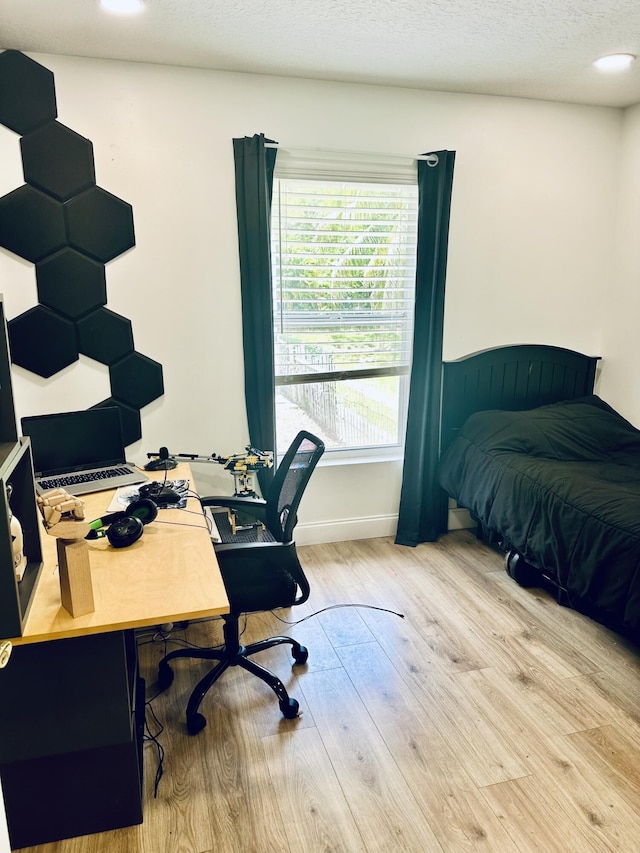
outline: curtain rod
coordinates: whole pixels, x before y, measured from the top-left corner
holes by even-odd
[[[378,152],[366,152],[350,150],[331,149],[319,148],[287,148],[274,142],[265,142],[265,147],[311,154],[315,153],[326,154],[349,155],[401,160],[423,160],[432,166],[436,166],[439,161],[438,155],[434,153],[427,153],[411,157],[403,155],[382,153]]]

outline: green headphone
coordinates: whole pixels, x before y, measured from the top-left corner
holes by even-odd
[[[113,547],[126,547],[136,542],[142,535],[144,526],[152,521],[157,517],[158,511],[157,505],[149,498],[143,498],[132,502],[125,510],[108,514],[89,523],[90,531],[85,538],[89,540],[94,540],[106,536]]]

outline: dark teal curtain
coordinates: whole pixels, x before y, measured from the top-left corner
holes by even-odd
[[[438,163],[432,166],[428,160],[418,160],[418,188],[419,192],[418,229],[414,338],[404,462],[396,543],[415,547],[419,542],[435,541],[440,533],[446,531],[446,505],[437,478],[439,447],[440,404],[445,289],[449,226],[455,152],[439,151],[434,153]]]
[[[246,410],[251,445],[262,450],[275,450],[275,398],[271,277],[270,222],[274,168],[277,150],[264,144],[269,141],[262,133],[233,140],[240,264]],[[263,496],[273,476],[273,469],[263,469],[258,474]]]

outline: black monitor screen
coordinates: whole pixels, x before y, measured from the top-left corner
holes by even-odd
[[[59,474],[102,465],[121,464],[125,458],[120,411],[117,407],[104,407],[71,412],[21,418],[22,434],[31,438],[35,474]]]

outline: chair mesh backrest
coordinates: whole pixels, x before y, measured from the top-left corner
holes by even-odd
[[[315,436],[305,431],[300,431],[291,444],[277,470],[267,496],[267,528],[278,541],[291,542],[293,530],[297,522],[297,510],[304,491],[314,469],[325,448],[323,442]]]

